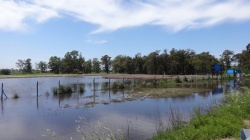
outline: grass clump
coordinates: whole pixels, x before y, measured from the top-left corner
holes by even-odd
[[[238,93],[226,95],[224,99],[218,103],[211,107],[210,111],[205,114],[200,113],[200,111],[194,111],[193,117],[187,125],[178,125],[178,127],[174,127],[163,132],[158,133],[153,139],[156,140],[160,140],[169,139],[173,140],[186,139],[209,140],[214,139],[228,138],[232,137],[239,138],[240,136],[240,128],[247,128],[244,124],[245,119],[250,120],[250,89],[245,88]]]
[[[114,89],[124,89],[125,87],[123,83],[117,82],[113,82],[111,86],[113,90]]]
[[[58,87],[53,88],[52,91],[54,94],[54,95],[61,94],[66,94],[73,93],[73,91],[71,87],[72,86],[66,85],[61,85],[58,89]]]
[[[185,82],[189,82],[188,78],[185,76],[183,78],[184,83]]]
[[[14,93],[12,97],[13,99],[17,99],[21,97],[16,93]]]
[[[178,75],[176,79],[175,77],[175,83],[182,83],[182,82],[179,76]]]
[[[79,88],[80,93],[84,93],[85,91],[83,86],[80,86],[80,90]]]

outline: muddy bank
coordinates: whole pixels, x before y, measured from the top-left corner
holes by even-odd
[[[186,96],[195,93],[204,93],[212,91],[210,90],[212,89],[198,88],[141,88],[143,89],[136,90],[132,92],[129,93],[130,96],[134,98],[166,98],[171,97]]]
[[[146,79],[174,79],[178,77],[178,75],[159,75],[141,74],[107,74],[103,73],[91,74],[57,74],[47,73],[44,73],[40,74],[29,74],[11,75],[0,75],[0,79],[7,78],[26,78],[43,77],[75,77],[80,76],[78,77],[87,76],[102,76],[103,78],[110,79]],[[181,79],[185,77],[190,78],[196,79],[200,79],[203,77],[208,77],[205,75],[179,75],[179,79],[180,77]]]
[[[178,77],[178,75],[158,75],[142,74],[104,74],[99,76],[103,76],[103,78],[112,79],[135,79],[133,78],[138,79],[173,79]],[[206,75],[179,75],[179,79],[180,77],[181,79],[185,77],[194,79],[198,78],[196,79],[201,79],[202,77],[206,77]]]

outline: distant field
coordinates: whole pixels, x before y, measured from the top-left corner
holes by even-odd
[[[159,75],[141,74],[102,74],[104,73],[96,74],[58,74],[46,73],[43,73],[39,74],[27,74],[9,75],[0,75],[0,78],[22,78],[39,77],[56,77],[73,76],[103,76],[104,78],[117,79],[123,79],[121,78],[130,79],[134,79],[132,78],[139,79],[173,79],[177,77],[177,75]],[[186,76],[188,78],[199,78],[206,77],[206,75],[181,75],[178,77],[182,78]]]

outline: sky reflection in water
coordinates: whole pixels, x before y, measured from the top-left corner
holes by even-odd
[[[196,93],[191,95],[173,98],[147,99],[143,98],[131,101],[127,101],[116,103],[110,101],[116,99],[120,100],[127,97],[126,91],[119,91],[115,92],[103,89],[107,88],[108,84],[108,79],[104,79],[100,77],[91,77],[65,77],[43,78],[28,78],[6,79],[1,79],[0,82],[4,84],[4,88],[6,95],[10,97],[5,100],[1,101],[0,126],[0,133],[1,139],[8,140],[35,140],[52,139],[50,136],[45,137],[42,135],[47,135],[46,129],[51,129],[51,131],[55,132],[58,139],[69,139],[71,136],[74,139],[80,139],[80,135],[75,131],[78,124],[76,121],[80,117],[85,117],[89,124],[94,126],[97,122],[102,120],[106,125],[108,127],[113,130],[122,129],[124,133],[124,135],[130,139],[143,140],[151,137],[159,128],[159,123],[163,123],[164,127],[168,127],[168,113],[170,108],[177,109],[183,114],[185,119],[189,119],[190,113],[195,106],[200,106],[207,109],[214,101],[221,98],[226,90],[233,90],[235,85],[231,83],[224,85],[217,85],[213,91],[200,94]],[[83,86],[85,90],[84,94],[72,93],[69,97],[60,98],[60,103],[58,97],[53,95],[52,88],[54,87],[58,87],[59,80],[62,85],[71,85],[76,90],[79,85]],[[39,94],[38,101],[37,103],[36,90],[36,84],[37,80],[39,84]],[[15,92],[21,97],[18,99],[11,98]],[[95,78],[95,87],[96,91],[93,91],[93,78]],[[86,103],[99,102],[99,104],[90,104],[86,107]],[[117,80],[111,80],[112,83]],[[96,94],[95,98],[92,97]]]

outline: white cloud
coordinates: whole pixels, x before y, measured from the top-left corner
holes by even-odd
[[[109,41],[102,39],[104,40],[93,40],[89,39],[85,41],[86,43],[95,44],[104,44],[108,42]]]
[[[53,17],[57,17],[58,16],[57,12],[50,9],[43,8],[37,5],[31,4],[33,3],[28,3],[21,0],[17,2],[18,1],[8,0],[0,0],[0,29],[7,30],[24,30],[27,25],[26,22],[27,19],[32,19],[40,23],[45,21]]]
[[[54,17],[68,15],[77,18],[78,20],[98,25],[100,27],[92,33],[97,33],[107,31],[112,31],[123,28],[146,25],[157,25],[165,27],[173,31],[177,31],[192,28],[198,28],[217,25],[218,24],[229,21],[242,21],[250,19],[250,0],[225,0],[221,1],[213,0],[160,0],[133,0],[129,1],[125,0],[34,0],[31,2],[24,2],[18,3],[11,0],[0,0],[0,28],[8,27],[10,28],[17,29],[25,25],[25,18],[33,18],[38,22],[42,22]]]

